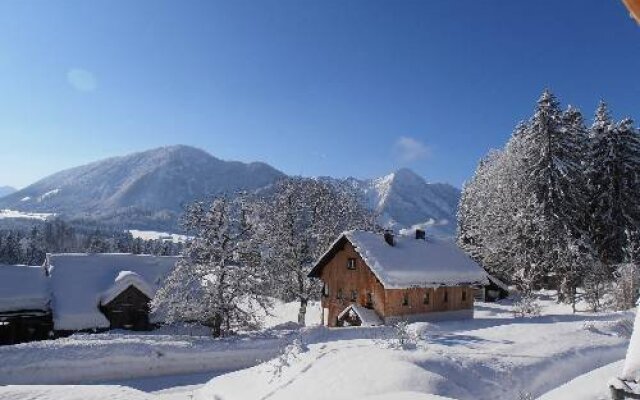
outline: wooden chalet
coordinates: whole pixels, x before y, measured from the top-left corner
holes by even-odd
[[[313,278],[317,278],[323,281],[322,304],[322,324],[329,326],[356,325],[375,325],[379,323],[391,323],[401,320],[424,320],[466,318],[473,318],[474,289],[488,283],[486,272],[452,243],[428,238],[423,230],[415,230],[411,236],[395,236],[390,231],[383,234],[361,231],[348,231],[343,233],[317,262],[309,274]]]

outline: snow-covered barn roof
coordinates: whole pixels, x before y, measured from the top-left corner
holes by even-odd
[[[50,295],[47,278],[45,272],[41,266],[9,265],[0,265],[0,312],[29,311],[47,311],[49,307]]]
[[[487,273],[453,243],[441,240],[430,238],[426,240],[416,239],[412,236],[396,236],[394,246],[389,245],[385,240],[383,235],[365,231],[346,231],[336,240],[330,248],[316,263],[309,276],[318,277],[321,270],[344,245],[346,241],[350,242],[368,266],[385,288],[390,289],[400,289],[414,287],[450,286],[472,284],[487,284]]]
[[[109,327],[109,322],[99,309],[100,303],[106,304],[105,300],[116,296],[131,283],[152,299],[158,286],[180,258],[173,256],[158,256],[108,253],[104,254],[80,254],[48,254],[45,265],[51,277],[53,318],[55,330],[78,330]]]
[[[136,288],[150,299],[155,295],[156,287],[155,285],[151,285],[141,276],[137,273],[132,271],[120,271],[116,277],[111,287],[110,287],[101,295],[100,304],[103,305],[110,303],[112,301],[128,288],[132,286]]]

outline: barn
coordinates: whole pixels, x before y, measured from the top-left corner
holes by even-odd
[[[51,292],[51,306],[54,329],[57,334],[66,334],[78,331],[96,331],[112,329],[147,330],[151,328],[152,322],[149,318],[149,303],[165,276],[172,270],[179,258],[174,256],[137,255],[120,253],[76,253],[68,254],[48,254],[44,266],[46,273],[50,280]]]
[[[388,231],[383,234],[355,230],[342,233],[312,268],[309,277],[320,279],[323,283],[322,300],[322,324],[329,326],[356,325],[374,325],[379,321],[387,324],[402,320],[414,321],[465,318],[473,318],[474,289],[489,283],[486,272],[452,243],[427,237],[424,231],[417,229],[408,235],[398,236]]]
[[[50,295],[47,278],[41,266],[7,265],[0,265],[0,344],[12,344],[48,338],[53,328],[50,306]]]

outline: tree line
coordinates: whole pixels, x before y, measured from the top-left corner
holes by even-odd
[[[580,295],[595,309],[601,306],[603,294],[610,289],[619,290],[629,283],[636,292],[638,287],[635,263],[640,255],[640,137],[631,119],[613,120],[605,103],[601,101],[588,128],[579,109],[569,106],[563,110],[553,94],[546,90],[540,98],[530,119],[519,124],[503,149],[490,151],[479,163],[474,175],[464,186],[458,212],[458,244],[491,273],[516,285],[527,294],[544,284],[556,288],[560,299],[574,305]]]
[[[0,264],[12,264],[43,265],[46,253],[67,253],[71,252],[90,253],[126,253],[164,255],[175,255],[181,253],[182,245],[160,240],[144,240],[134,237],[126,231],[95,227],[90,228],[75,224],[70,224],[58,218],[37,225],[0,229]]]

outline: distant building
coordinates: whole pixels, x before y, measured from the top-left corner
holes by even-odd
[[[323,283],[322,304],[323,324],[329,326],[356,325],[374,325],[380,323],[391,323],[404,319],[411,321],[418,320],[473,318],[474,289],[488,283],[486,272],[452,243],[428,238],[422,230],[415,230],[411,236],[396,236],[389,232],[383,234],[361,231],[347,231],[340,236],[314,266],[308,276],[321,279]]]
[[[113,329],[148,330],[153,326],[149,316],[149,303],[165,276],[173,269],[180,257],[124,254],[80,254],[47,254],[44,266],[37,267],[17,266],[0,266],[0,344],[8,344],[70,334],[79,331],[98,331]]]

